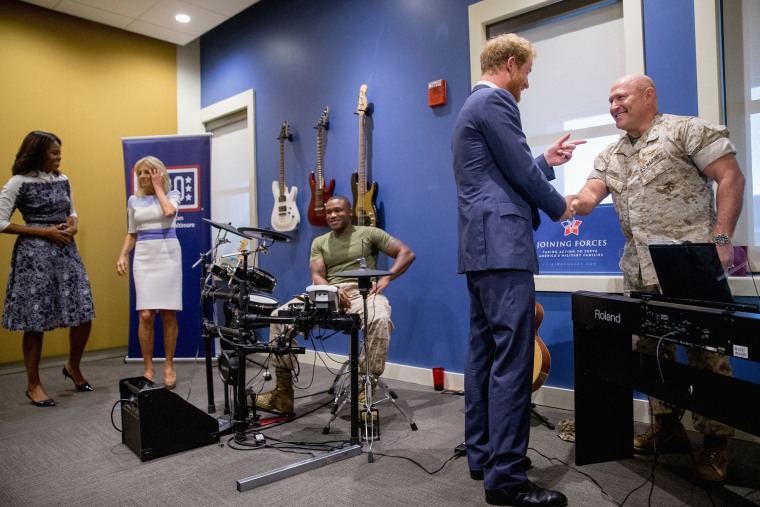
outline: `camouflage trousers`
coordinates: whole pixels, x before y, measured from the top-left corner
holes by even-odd
[[[711,352],[695,347],[685,347],[689,366],[729,376],[733,374],[728,356]],[[666,360],[672,361],[676,359],[677,349],[677,344],[637,335],[633,335],[633,349],[639,352],[652,355],[657,355]],[[692,422],[694,427],[698,432],[709,435],[733,437],[735,432],[732,427],[722,423],[692,412]],[[652,416],[663,415],[676,415],[680,413],[680,408],[670,403],[650,396],[649,400]],[[632,290],[657,293],[661,292],[657,286],[637,286],[631,290],[626,282],[626,295]]]
[[[366,338],[360,345],[359,371],[363,376],[366,372],[366,351],[369,350],[369,368],[372,375],[380,376],[383,372],[386,364],[391,334],[393,330],[393,324],[391,320],[391,307],[386,297],[381,294],[374,294],[367,297],[367,315],[369,322]],[[342,283],[335,285],[344,289],[349,297],[351,306],[345,313],[352,314],[358,314],[364,328],[364,307],[363,300],[356,283]],[[290,340],[291,346],[298,346],[292,327],[274,323],[270,328],[270,342],[277,340]],[[297,363],[296,355],[283,355],[281,356],[273,356],[273,364],[277,367],[295,370]],[[303,303],[297,299],[293,299],[273,312],[273,316],[293,303]]]

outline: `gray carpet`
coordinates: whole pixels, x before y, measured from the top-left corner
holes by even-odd
[[[125,364],[123,352],[88,354],[82,369],[95,391],[81,394],[61,375],[62,360],[47,360],[41,374],[48,393],[59,402],[55,408],[36,408],[24,397],[25,375],[17,364],[0,369],[0,505],[89,507],[117,505],[290,506],[426,505],[444,506],[485,505],[482,484],[469,478],[466,458],[450,459],[463,439],[463,396],[437,393],[429,387],[394,381],[386,382],[398,395],[400,405],[413,419],[420,430],[412,431],[405,418],[387,401],[380,404],[380,440],[373,445],[374,463],[369,463],[366,445],[363,454],[247,491],[237,492],[237,481],[307,459],[309,454],[298,454],[268,447],[237,451],[228,434],[217,443],[143,462],[121,440],[120,428],[122,415],[118,405],[119,380],[141,375],[141,364]],[[534,418],[529,455],[534,465],[528,476],[541,486],[561,490],[574,506],[620,505],[637,506],[663,506],[758,505],[760,501],[760,444],[733,440],[729,479],[725,486],[705,491],[693,478],[692,458],[687,454],[663,455],[656,462],[653,456],[580,467],[574,466],[574,444],[564,441]],[[325,391],[335,377],[322,366],[302,365],[295,411],[304,416],[287,424],[261,430],[270,444],[278,440],[308,442],[349,439],[348,406],[336,420],[328,436],[321,433],[331,415],[329,406],[319,407],[332,399]],[[181,363],[177,365],[178,383],[175,393],[205,412],[207,401],[203,363]],[[539,406],[538,411],[555,423],[573,417],[573,413]],[[216,417],[223,412],[223,388],[215,372]],[[690,434],[697,450],[701,444],[699,434]]]

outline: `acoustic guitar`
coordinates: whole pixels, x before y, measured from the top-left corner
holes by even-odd
[[[368,187],[366,176],[366,151],[365,128],[365,118],[369,113],[366,95],[367,85],[362,83],[356,114],[358,114],[360,119],[359,128],[359,167],[357,172],[353,173],[352,178],[351,185],[354,201],[352,222],[354,225],[367,226],[377,226],[377,212],[376,203],[378,186],[375,181]]]
[[[285,140],[292,141],[293,137],[289,130],[289,126],[286,120],[282,126],[278,139],[280,142],[280,163],[279,180],[273,182],[272,187],[275,202],[271,217],[271,222],[272,228],[278,231],[291,231],[297,228],[300,221],[300,215],[296,206],[297,187],[293,186],[289,189],[285,186],[284,165],[284,146]]]
[[[313,225],[318,226],[327,226],[326,222],[325,203],[332,197],[335,186],[335,180],[331,178],[329,184],[325,185],[323,170],[323,132],[329,128],[328,113],[328,106],[323,112],[316,127],[317,131],[317,157],[316,172],[311,172],[309,178],[309,182],[312,194],[307,214],[308,221]]]
[[[532,392],[536,391],[543,385],[549,374],[551,363],[550,355],[548,349],[538,334],[538,330],[543,319],[544,311],[540,303],[535,302],[536,328],[534,344],[534,365],[532,383]]]

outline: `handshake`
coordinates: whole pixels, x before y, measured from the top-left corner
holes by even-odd
[[[576,215],[578,206],[580,202],[577,195],[565,195],[566,205],[566,209],[563,215],[553,221],[558,222],[571,218]]]

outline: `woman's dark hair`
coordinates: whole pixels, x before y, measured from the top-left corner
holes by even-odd
[[[21,145],[15,159],[12,169],[12,175],[22,175],[36,172],[46,164],[49,146],[54,142],[62,145],[61,140],[54,134],[41,131],[32,131],[26,136]],[[60,175],[60,171],[56,169],[53,171],[55,175]]]

